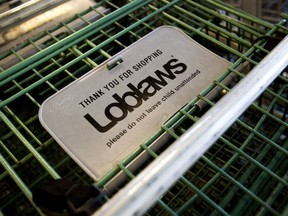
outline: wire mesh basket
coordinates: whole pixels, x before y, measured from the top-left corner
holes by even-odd
[[[0,183],[0,204],[3,215],[39,215],[43,214],[33,201],[32,190],[54,179],[67,179],[83,184],[95,184],[106,193],[106,203],[138,175],[163,152],[181,138],[183,134],[197,122],[243,79],[288,34],[286,13],[277,24],[272,24],[242,12],[221,1],[215,0],[161,0],[157,1],[147,0],[126,1],[122,4],[112,3],[117,1],[105,0],[98,3],[79,14],[30,38],[26,41],[0,54],[0,144],[1,160]],[[38,119],[39,107],[44,100],[156,28],[163,25],[171,25],[179,28],[196,41],[234,64],[220,77],[208,86],[172,117],[144,143],[139,146],[131,155],[96,183],[59,147],[59,146],[41,126]],[[151,215],[279,215],[287,213],[288,193],[287,157],[288,153],[288,73],[286,68],[281,73],[245,111],[213,145],[171,186],[145,214]],[[160,147],[155,147],[154,142],[165,137]],[[246,69],[239,71],[238,66],[242,63],[246,63]],[[145,163],[138,163],[140,157],[145,158]],[[216,96],[211,97],[211,92],[217,91]]]

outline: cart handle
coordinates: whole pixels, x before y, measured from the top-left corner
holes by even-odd
[[[141,215],[155,203],[159,197],[165,193],[213,144],[230,126],[269,85],[282,71],[288,64],[288,36],[287,36],[245,77],[226,95],[218,102],[176,141],[128,184],[98,210],[92,216],[106,215],[121,215],[125,216],[132,215]]]

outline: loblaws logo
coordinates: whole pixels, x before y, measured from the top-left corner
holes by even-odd
[[[187,70],[187,66],[183,63],[182,63],[177,59],[173,58],[166,63],[162,66],[166,73],[159,70],[154,71],[155,77],[148,76],[137,84],[137,87],[130,83],[126,86],[132,91],[127,91],[121,97],[117,93],[112,96],[115,100],[105,108],[104,113],[107,118],[109,123],[103,126],[94,118],[88,113],[84,117],[92,126],[100,132],[104,133],[108,131],[112,128],[120,121],[126,118],[128,114],[132,112],[137,108],[142,105],[143,101],[147,100],[168,84],[167,79],[174,80],[177,74],[181,74]]]

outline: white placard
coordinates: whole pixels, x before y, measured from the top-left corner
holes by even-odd
[[[195,97],[225,71],[231,64],[200,45],[176,28],[167,26],[163,26],[155,30],[98,67],[69,85],[46,100],[40,108],[40,121],[45,128],[62,147],[95,181],[102,177],[130,154],[141,144],[156,132],[161,126],[166,121],[178,110]]]

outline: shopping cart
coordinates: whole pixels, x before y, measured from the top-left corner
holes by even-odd
[[[30,38],[24,42],[0,54],[0,120],[1,169],[0,180],[0,196],[1,210],[4,215],[43,215],[42,211],[33,201],[32,192],[37,188],[47,184],[52,180],[62,178],[85,185],[95,184],[105,195],[105,203],[94,215],[126,215],[130,214],[167,215],[288,215],[288,192],[287,171],[288,129],[287,114],[288,105],[287,44],[287,14],[282,14],[283,19],[275,25],[252,16],[218,0],[136,0],[117,5],[117,1],[107,0],[98,3],[79,14]],[[39,107],[44,100],[156,28],[163,25],[171,25],[179,28],[196,41],[212,51],[233,63],[223,74],[176,113],[146,141],[96,183],[64,152],[39,123],[38,116]],[[238,66],[243,63],[247,66],[239,71]],[[88,19],[87,14],[92,15],[98,19]],[[108,10],[96,10],[100,7]],[[271,51],[280,42],[276,50]],[[162,145],[155,145],[160,140]]]

